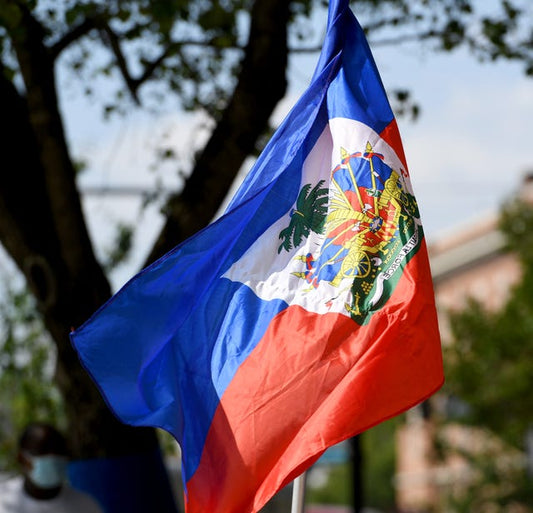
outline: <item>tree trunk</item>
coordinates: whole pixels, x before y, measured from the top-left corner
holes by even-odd
[[[103,401],[98,390],[81,366],[69,340],[69,331],[83,322],[110,297],[110,286],[95,256],[84,218],[73,164],[69,154],[57,100],[53,56],[44,44],[44,30],[23,3],[9,1],[10,9],[18,9],[17,27],[7,27],[24,83],[24,95],[20,94],[4,74],[0,72],[0,101],[4,124],[8,129],[0,142],[4,165],[0,178],[0,240],[24,275],[47,327],[58,348],[57,382],[65,401],[69,429],[67,434],[74,458],[109,458],[155,450],[159,446],[153,429],[128,427],[116,420]],[[155,258],[206,225],[214,215],[245,158],[253,151],[257,138],[264,132],[273,109],[284,94],[286,83],[288,3],[283,0],[257,0],[253,6],[250,36],[237,87],[228,106],[197,163],[182,194],[171,199],[167,222],[149,258]]]
[[[230,101],[203,151],[196,162],[192,173],[181,193],[172,197],[168,203],[166,223],[147,260],[148,264],[207,225],[216,213],[245,159],[254,152],[257,140],[265,131],[274,108],[283,97],[286,91],[287,41],[287,26],[289,18],[289,2],[285,0],[256,0],[252,8],[250,34],[236,88]]]
[[[70,328],[78,325],[111,296],[109,284],[94,254],[85,223],[75,182],[75,170],[69,155],[55,93],[54,66],[42,42],[42,29],[27,11],[22,11],[23,20],[13,41],[26,88],[25,100],[3,74],[0,80],[0,98],[5,123],[9,130],[1,142],[4,170],[0,177],[0,237],[6,249],[24,274],[35,297],[46,326],[58,348],[57,383],[64,397],[69,428],[68,438],[75,457],[92,457],[133,452],[157,446],[155,435],[148,430],[135,430],[119,423],[110,413],[92,382],[82,368],[69,340]]]

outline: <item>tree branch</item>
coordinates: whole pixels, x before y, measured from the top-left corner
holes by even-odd
[[[370,46],[372,47],[397,45],[415,41],[422,41],[433,38],[440,38],[444,33],[443,31],[439,32],[434,30],[424,31],[424,32],[409,34],[405,34],[394,37],[380,39],[370,40],[369,41]],[[317,46],[290,48],[290,53],[295,54],[304,54],[317,53],[321,51],[323,45],[317,45]]]
[[[103,40],[105,41],[106,39],[116,59],[118,67],[122,75],[126,85],[130,93],[136,104],[140,104],[137,92],[138,87],[131,75],[128,68],[126,59],[123,53],[118,37],[107,22],[103,20],[100,24],[100,28]]]
[[[91,31],[98,28],[97,18],[93,17],[87,17],[80,24],[74,27],[68,32],[63,35],[64,36],[51,46],[49,52],[53,60],[56,60],[63,50],[64,50],[73,43],[87,34]]]
[[[211,41],[191,40],[174,41],[168,44],[160,54],[152,61],[147,63],[142,74],[137,77],[133,77],[129,71],[126,59],[120,43],[121,39],[121,35],[116,33],[105,19],[101,16],[96,15],[85,18],[81,23],[76,26],[50,47],[49,52],[50,56],[54,60],[72,43],[86,35],[93,30],[98,30],[104,43],[109,46],[116,59],[117,65],[123,78],[127,88],[135,102],[139,105],[138,90],[141,85],[150,79],[158,68],[171,54],[175,53],[181,48],[188,46],[208,47],[212,45]],[[243,50],[239,47],[230,47],[233,48]]]
[[[214,131],[196,163],[192,173],[180,194],[171,198],[168,205],[168,215],[166,223],[148,258],[149,263],[208,224],[213,217],[246,157],[254,151],[257,139],[265,130],[273,110],[286,91],[287,39],[287,27],[289,16],[289,3],[285,0],[256,0],[252,8],[249,38],[235,90]]]
[[[166,59],[171,55],[175,53],[178,53],[181,48],[194,46],[199,47],[212,47],[212,41],[188,40],[183,40],[181,41],[175,41],[168,44],[161,53],[161,54],[152,61],[147,63],[143,72],[138,78],[132,79],[132,84],[136,90],[145,82],[151,78],[153,74],[164,61]],[[237,46],[226,46],[225,49],[244,50],[244,48]]]
[[[38,169],[40,173],[35,181],[29,180],[25,184],[37,183],[45,199],[40,204],[43,210],[43,217],[50,213],[53,237],[60,246],[60,269],[50,262],[58,277],[62,271],[68,279],[62,281],[69,286],[59,295],[59,300],[68,302],[63,314],[74,324],[92,313],[95,299],[90,291],[98,289],[99,303],[107,299],[109,288],[107,281],[96,259],[87,229],[75,180],[75,170],[68,149],[58,103],[54,72],[54,62],[44,42],[45,30],[32,15],[25,4],[17,3],[21,15],[17,25],[10,32],[11,39],[25,86],[28,112],[25,119],[29,125],[35,146],[33,153],[37,160],[31,170],[23,169],[27,174]],[[29,211],[36,212],[29,198],[21,198],[21,204]],[[72,297],[78,295],[77,304],[73,304]],[[46,250],[41,248],[41,254],[47,259]],[[16,260],[22,269],[25,261]]]
[[[146,65],[142,74],[135,79],[129,71],[126,59],[122,50],[119,37],[105,20],[100,20],[97,25],[102,34],[102,39],[108,43],[116,59],[118,67],[125,82],[127,88],[135,102],[139,105],[138,90],[141,85],[150,79],[158,68],[169,56],[185,46],[194,46],[207,47],[212,46],[210,41],[189,40],[177,41],[169,43],[163,50],[160,55]]]

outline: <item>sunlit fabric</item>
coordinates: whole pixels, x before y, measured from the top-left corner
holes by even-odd
[[[364,35],[345,0],[334,0],[330,3],[326,41],[310,86],[277,131],[221,218],[137,275],[72,336],[74,347],[114,413],[127,424],[157,426],[171,432],[181,444],[187,513],[242,513],[258,511],[271,496],[313,463],[329,447],[419,403],[438,389],[443,381],[441,349],[424,235],[396,123]]]

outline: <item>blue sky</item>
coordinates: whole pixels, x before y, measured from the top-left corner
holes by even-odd
[[[496,209],[516,192],[525,173],[533,170],[533,147],[530,142],[531,138],[530,118],[533,113],[533,79],[525,77],[519,65],[508,63],[480,64],[463,52],[450,55],[431,55],[420,57],[399,51],[397,60],[390,54],[375,52],[384,82],[399,77],[416,93],[422,107],[420,119],[416,123],[400,122],[402,135],[416,195],[421,206],[426,232],[430,240],[440,237],[442,233],[474,220]]]
[[[465,51],[437,54],[416,44],[372,49],[386,88],[409,88],[421,107],[421,115],[416,122],[400,119],[399,123],[414,188],[421,210],[425,229],[429,242],[495,211],[516,192],[525,173],[533,170],[533,146],[531,142],[531,120],[533,113],[533,78],[526,78],[520,64],[503,62],[481,64]],[[207,133],[199,119],[172,110],[155,118],[136,112],[107,124],[102,121],[99,111],[85,100],[69,96],[68,90],[62,100],[68,131],[76,156],[84,158],[89,165],[83,177],[83,184],[109,186],[120,184],[149,186],[157,176],[164,187],[171,188],[178,182],[173,164],[155,172],[151,169],[153,149],[162,142],[174,148],[186,164],[194,148],[201,147]],[[139,200],[109,196],[98,197],[90,196],[85,201],[85,208],[100,251],[109,246],[114,221],[124,219],[138,226],[134,255],[130,263],[115,273],[113,280],[116,288],[137,271],[162,223],[155,206],[140,216]],[[309,82],[317,56],[309,55],[291,60],[289,94],[277,111],[276,119],[281,119]]]

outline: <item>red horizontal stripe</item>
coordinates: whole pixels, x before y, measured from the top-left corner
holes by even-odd
[[[347,317],[338,314],[316,315],[296,306],[289,308],[274,318],[262,340],[238,370],[227,389],[215,414],[205,445],[200,465],[188,484],[187,513],[244,513],[258,511],[270,497],[317,459],[327,447],[401,412],[424,399],[441,386],[443,380],[441,352],[427,258],[423,246],[418,256],[409,263],[393,295],[384,308],[375,314],[368,325],[360,327]]]

